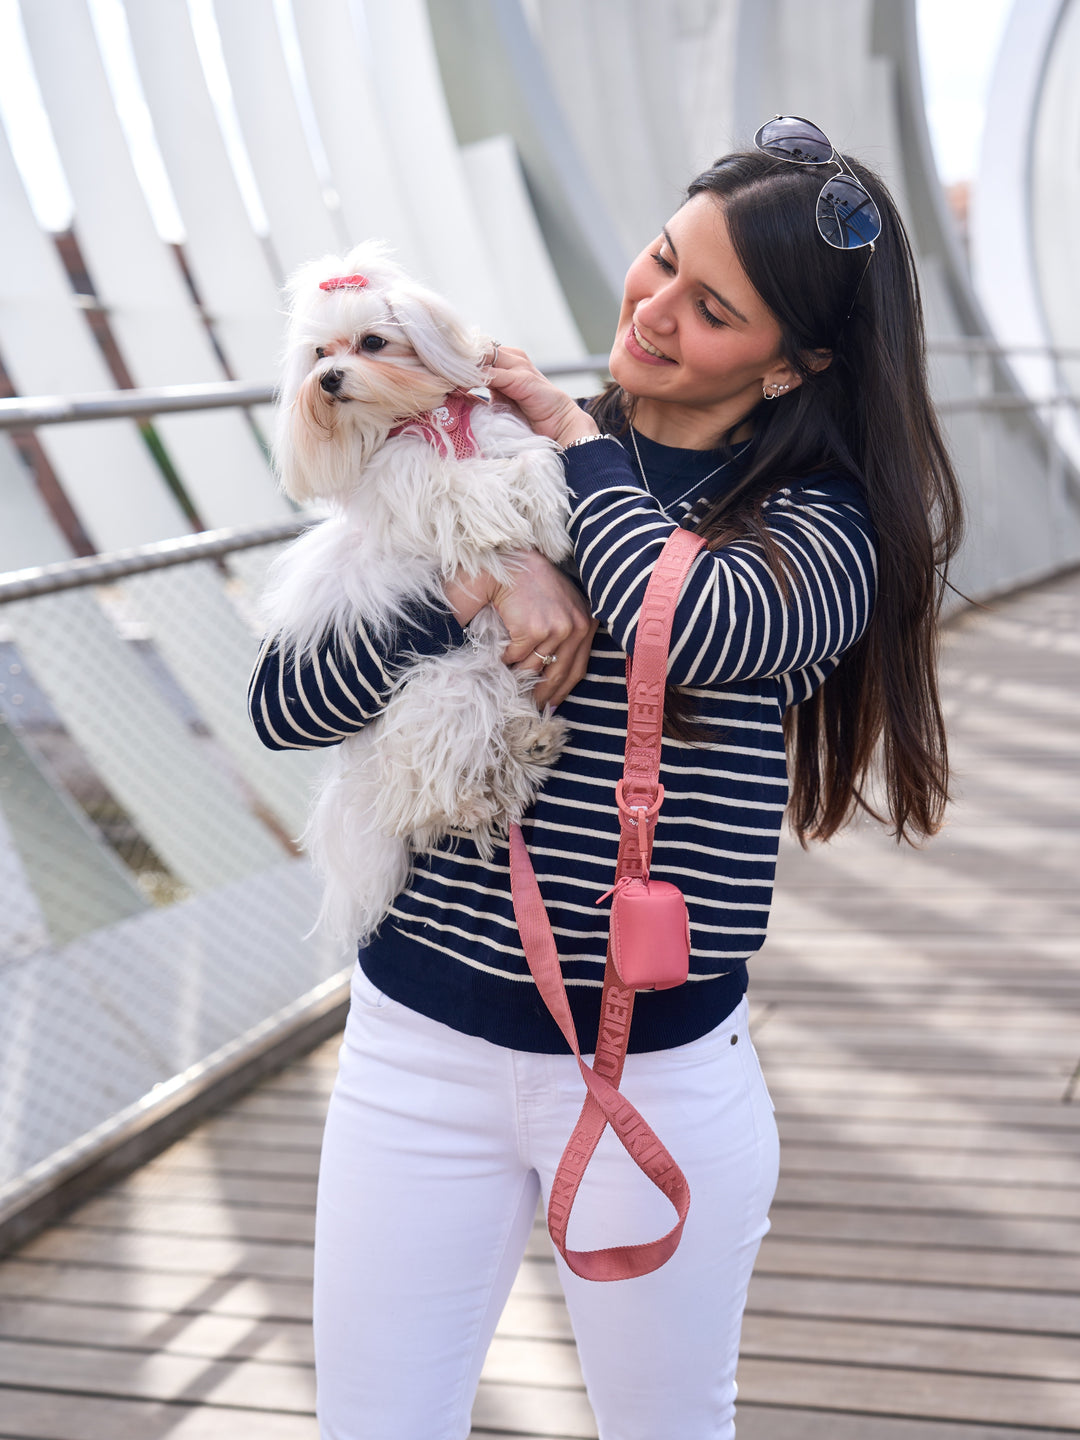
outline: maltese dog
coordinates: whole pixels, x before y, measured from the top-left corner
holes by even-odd
[[[303,267],[289,284],[290,318],[274,455],[284,489],[297,502],[320,502],[330,514],[290,545],[274,565],[267,601],[269,630],[300,664],[328,640],[348,656],[360,635],[392,648],[395,626],[420,605],[446,606],[443,581],[487,572],[505,583],[513,580],[515,552],[535,548],[556,564],[569,556],[566,492],[558,449],[504,405],[479,395],[492,342],[463,326],[446,302],[409,278],[378,243],[368,242],[341,259],[329,258]],[[407,882],[413,853],[429,851],[451,835],[467,835],[485,858],[532,801],[565,740],[565,724],[533,701],[536,673],[515,672],[500,660],[509,634],[490,605],[469,624],[466,644],[433,657],[405,657],[392,677],[388,702],[376,719],[335,748],[304,838],[325,887],[320,923],[341,941],[369,938]]]

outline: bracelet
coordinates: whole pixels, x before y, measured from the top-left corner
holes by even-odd
[[[559,448],[565,453],[569,449],[599,440],[613,440],[619,443],[614,435],[606,433],[599,433],[580,437]]]

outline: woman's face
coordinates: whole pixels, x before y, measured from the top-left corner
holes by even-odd
[[[764,385],[776,383],[794,388],[800,380],[781,355],[780,327],[748,280],[732,246],[722,208],[715,198],[701,193],[687,202],[672,218],[660,236],[636,258],[626,277],[618,329],[608,365],[613,378],[636,399],[635,426],[660,442],[705,449],[760,402]]]

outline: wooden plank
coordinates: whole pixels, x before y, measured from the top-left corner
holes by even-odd
[[[146,1440],[167,1436],[169,1440],[238,1440],[239,1436],[257,1435],[259,1440],[320,1440],[314,1416],[275,1414],[189,1404],[170,1404],[12,1388],[4,1391],[0,1435],[21,1440]]]
[[[1064,1019],[1057,1019],[1053,1026],[1040,1026],[1033,1020],[1029,1031],[1018,1032],[1014,1017],[1003,1016],[1000,1029],[990,1023],[965,1025],[961,1019],[953,1017],[951,1029],[923,1029],[905,1022],[902,1027],[884,1011],[878,1015],[840,1014],[828,1025],[813,1015],[793,1009],[773,1019],[763,1033],[769,1047],[808,1045],[811,1053],[832,1048],[860,1054],[882,1054],[886,1065],[893,1059],[909,1065],[912,1061],[936,1061],[944,1071],[975,1064],[987,1069],[1013,1066],[1025,1071],[1032,1069],[1033,1043],[1037,1036],[1036,1069],[1063,1059],[1075,1061],[1078,1053],[1078,1036]]]
[[[935,973],[936,963],[926,956],[922,965],[882,962],[875,983],[875,1002],[894,1014],[897,1006],[918,1007],[934,1003],[944,1011],[960,1002],[975,1003],[987,1010],[1007,1011],[1015,1016],[1016,1000],[999,988],[987,993],[987,986],[995,983],[994,965],[999,959],[1004,971],[1015,966],[1019,957],[1015,949],[1003,947],[999,955],[987,955],[977,969],[959,965],[945,974]],[[866,1001],[851,995],[851,981],[839,962],[829,975],[808,976],[804,964],[796,968],[794,949],[786,966],[780,946],[770,954],[771,967],[756,972],[753,994],[760,1010],[781,1003],[799,1013],[806,1005],[828,1003],[838,1014]],[[1024,962],[1025,993],[1040,1002],[1062,1000],[1070,1005],[1074,998],[1074,961],[1065,956],[1041,963],[1028,956]]]
[[[303,1178],[314,1179],[317,1174],[319,1153],[315,1148],[306,1149],[206,1143],[197,1133],[173,1147],[155,1162],[158,1174],[182,1172],[233,1175],[257,1175],[272,1178],[290,1179]]]
[[[983,1152],[928,1151],[898,1145],[886,1157],[858,1148],[803,1144],[793,1140],[785,1148],[785,1164],[789,1174],[829,1172],[856,1176],[873,1175],[887,1168],[889,1174],[911,1180],[917,1178],[933,1182],[956,1181],[996,1184],[1023,1183],[1029,1185],[1070,1187],[1074,1201],[1072,1213],[1080,1216],[1080,1187],[1080,1167],[1080,1156],[1058,1155],[1005,1155]]]
[[[891,1157],[897,1148],[921,1150],[932,1156],[941,1150],[974,1154],[1000,1152],[1006,1145],[1012,1156],[1041,1155],[1075,1157],[1080,1149],[1080,1116],[1066,1116],[1063,1125],[1043,1128],[1030,1123],[982,1125],[972,1116],[961,1122],[943,1120],[928,1124],[920,1114],[915,1124],[896,1117],[882,1118],[866,1121],[840,1116],[819,1115],[780,1116],[781,1138],[787,1144],[858,1147],[872,1154],[881,1150]]]
[[[762,1359],[775,1358],[923,1370],[1038,1378],[1075,1383],[1080,1373],[1080,1337],[999,1333],[955,1327],[899,1325],[883,1321],[872,1325],[848,1321],[769,1316],[750,1313],[743,1324],[741,1355]]]
[[[974,1210],[988,1215],[1053,1218],[1075,1220],[1077,1211],[1077,1194],[1068,1188],[1038,1188],[1019,1185],[987,1185],[979,1182],[961,1183],[811,1173],[799,1174],[782,1171],[778,1196],[783,1203],[810,1205],[856,1205],[868,1211],[907,1209],[937,1212],[941,1211],[968,1212]]]
[[[967,994],[952,1000],[940,993],[931,1013],[917,1013],[899,1020],[895,1010],[896,995],[849,995],[847,1003],[840,1008],[834,998],[823,999],[812,991],[797,1005],[785,995],[783,1006],[775,1013],[770,1029],[782,1028],[784,1024],[813,1025],[816,1030],[829,1035],[856,1033],[866,1026],[891,1026],[894,1034],[935,1039],[942,1043],[968,1031],[975,1037],[984,1036],[988,1040],[998,1032],[1028,1039],[1034,1034],[1070,1032],[1070,1013],[1025,997],[1023,1013],[1018,1015],[1015,1003],[1010,1007],[1005,996],[998,995],[998,1003],[984,1003],[982,996]]]
[[[473,1425],[481,1433],[492,1430],[509,1430],[516,1435],[548,1435],[567,1440],[595,1440],[598,1431],[584,1392],[542,1386],[506,1385],[482,1381],[473,1410]]]
[[[190,1357],[214,1358],[226,1354],[234,1360],[256,1358],[269,1363],[312,1364],[311,1331],[306,1319],[269,1321],[251,1317],[97,1304],[74,1304],[25,1299],[20,1301],[0,1300],[0,1338],[58,1345],[92,1346],[142,1352],[157,1351]]]
[[[1061,1104],[1053,1106],[972,1098],[965,1101],[925,1093],[912,1098],[873,1094],[837,1094],[831,1105],[824,1090],[808,1095],[803,1089],[779,1088],[775,1074],[770,1074],[770,1088],[780,1124],[788,1125],[837,1123],[845,1126],[870,1120],[884,1124],[916,1120],[921,1128],[937,1136],[939,1126],[983,1128],[990,1134],[1006,1130],[1012,1139],[1022,1134],[1080,1135],[1080,1106]]]
[[[253,1114],[238,1116],[225,1114],[208,1121],[203,1129],[204,1138],[210,1143],[232,1145],[234,1141],[244,1147],[285,1149],[291,1153],[317,1154],[321,1147],[323,1124],[304,1121],[292,1121],[280,1116],[267,1117]]]
[[[772,1237],[812,1240],[887,1241],[894,1244],[995,1249],[1024,1253],[1038,1251],[1075,1257],[1080,1251],[1080,1227],[1073,1221],[976,1213],[970,1210],[956,1213],[899,1209],[884,1213],[852,1205],[831,1207],[791,1204],[782,1198],[773,1205],[770,1216]]]
[[[863,1413],[844,1414],[837,1408],[818,1407],[797,1409],[754,1403],[740,1395],[737,1416],[738,1440],[1069,1440],[1077,1434],[1075,1429],[1053,1429],[960,1423],[926,1418],[915,1420],[875,1414],[872,1421]]]
[[[18,1256],[6,1260],[0,1270],[0,1298],[9,1301],[46,1298],[57,1303],[96,1304],[106,1297],[112,1304],[177,1312],[203,1312],[252,1318],[311,1321],[311,1286],[309,1280],[269,1280],[225,1275],[165,1274],[145,1270],[119,1271],[111,1267],[29,1262]]]
[[[1063,1014],[1060,1008],[1026,1000],[1022,1024],[1010,1009],[975,1009],[961,1004],[935,1006],[933,1020],[905,1018],[899,1025],[893,1007],[885,1004],[839,1009],[836,1005],[788,1007],[769,1024],[769,1042],[778,1044],[778,1037],[799,1034],[812,1027],[815,1037],[827,1044],[857,1043],[872,1048],[883,1042],[887,1047],[908,1049],[911,1045],[946,1050],[958,1043],[995,1054],[1016,1051],[1026,1054],[1037,1036],[1040,1051],[1049,1046],[1075,1055],[1079,1043],[1068,1011]]]
[[[523,1432],[519,1431],[513,1433],[503,1430],[493,1430],[486,1427],[482,1428],[473,1428],[470,1432],[469,1440],[522,1440]],[[529,1432],[528,1440],[559,1440],[547,1430],[543,1435],[534,1430]]]
[[[159,1158],[162,1169],[198,1166],[201,1162],[236,1174],[248,1169],[267,1174],[266,1153],[276,1153],[280,1158],[278,1169],[283,1175],[308,1174],[318,1164],[321,1136],[313,1127],[304,1127],[297,1143],[281,1143],[274,1145],[270,1139],[238,1140],[234,1136],[217,1134],[201,1127],[198,1131],[179,1141]]]
[[[513,1433],[503,1430],[493,1430],[486,1427],[482,1428],[473,1428],[470,1432],[469,1440],[522,1440],[523,1432],[519,1431]],[[535,1430],[531,1430],[526,1440],[557,1440],[559,1439],[546,1430],[542,1435]]]
[[[1027,1253],[1015,1254],[1006,1250],[956,1249],[933,1246],[874,1244],[865,1242],[845,1243],[770,1235],[764,1243],[758,1263],[759,1274],[816,1275],[875,1281],[900,1281],[911,1284],[929,1283],[1076,1294],[1080,1291],[1080,1255]]]
[[[171,1196],[178,1199],[231,1203],[255,1207],[263,1205],[273,1208],[310,1211],[315,1201],[316,1185],[315,1176],[301,1178],[242,1174],[232,1175],[217,1174],[208,1168],[194,1169],[175,1168],[154,1169],[156,1162],[152,1162],[126,1180],[124,1193],[142,1196]]]
[[[960,1099],[976,1102],[981,1099],[1008,1104],[1012,1101],[1051,1103],[1055,1107],[1046,1113],[1057,1113],[1062,1092],[1058,1075],[997,1073],[976,1077],[962,1072],[938,1072],[930,1080],[920,1075],[892,1070],[863,1070],[859,1074],[858,1090],[851,1098],[854,1105],[863,1098],[880,1096],[916,1101],[923,1097]],[[767,1078],[775,1100],[794,1090],[800,1096],[846,1096],[854,1089],[852,1065],[808,1066],[800,1059],[778,1054],[769,1058]],[[768,1051],[767,1036],[763,1044],[756,1040],[759,1051]]]
[[[317,1132],[321,1135],[327,1109],[327,1098],[320,1094],[315,1094],[292,1088],[268,1091],[261,1088],[242,1099],[230,1110],[233,1115],[258,1117],[270,1120],[280,1120],[292,1123],[308,1123],[317,1127]]]
[[[785,850],[780,870],[785,895],[804,905],[814,903],[815,893],[835,905],[838,891],[857,880],[864,889],[859,902],[902,899],[934,914],[940,906],[951,906],[953,890],[964,897],[981,890],[1021,896],[1044,892],[1051,903],[1073,898],[1068,883],[1069,864],[1076,859],[1077,842],[1068,825],[1044,825],[1045,816],[1010,813],[1007,825],[998,824],[984,798],[978,830],[963,836],[954,829],[923,852],[887,850],[875,844],[870,836],[852,835],[857,848],[842,848],[826,862],[820,857],[794,859]],[[1008,928],[996,935],[996,942],[1012,933]]]
[[[985,832],[962,842],[955,837],[924,852],[899,852],[874,845],[868,838],[856,849],[839,849],[826,867],[811,860],[781,862],[780,877],[786,895],[794,896],[804,903],[813,903],[815,893],[830,899],[857,877],[866,889],[861,900],[890,896],[918,900],[929,897],[935,905],[948,903],[953,889],[991,887],[1023,896],[1045,891],[1052,897],[1070,895],[1068,865],[1076,856],[1076,847],[1066,835],[1061,846],[1052,846],[1046,833],[1035,839],[1033,827],[1025,830],[1016,823],[1007,829],[1011,842],[1007,849],[996,832],[989,838]]]
[[[210,1238],[312,1244],[314,1232],[314,1215],[311,1206],[287,1208],[189,1200],[172,1196],[132,1197],[110,1193],[81,1208],[65,1225],[67,1230],[112,1233],[138,1233],[162,1236]]]
[[[1003,937],[959,934],[946,936],[935,934],[892,936],[885,928],[835,934],[825,925],[797,931],[771,928],[767,947],[751,963],[755,996],[774,970],[781,975],[798,959],[805,962],[804,983],[819,970],[824,983],[846,977],[866,979],[868,955],[876,969],[880,964],[883,980],[902,980],[905,972],[913,982],[939,974],[943,980],[953,969],[960,975],[1015,977],[1015,961],[1020,958],[1036,967],[1058,967],[1064,974],[1075,964],[1076,942],[1070,935],[1048,934]]]
[[[573,1334],[562,1293],[547,1295],[527,1295],[515,1290],[509,1298],[498,1325],[498,1334],[508,1337],[569,1340]]]
[[[505,1384],[582,1388],[584,1384],[575,1345],[567,1339],[511,1336],[501,1333],[495,1336],[488,1353],[483,1372],[485,1380]]]
[[[955,1325],[968,1328],[1039,1334],[1074,1334],[1080,1331],[1080,1296],[1050,1295],[984,1287],[949,1287],[944,1285],[888,1283],[880,1281],[845,1280],[772,1274],[759,1269],[751,1282],[750,1309],[763,1314],[796,1315],[871,1322],[882,1321],[927,1325]],[[536,1284],[541,1277],[533,1276],[530,1283]]]
[[[511,1297],[543,1297],[561,1299],[562,1293],[553,1259],[549,1257],[526,1254],[516,1277],[511,1292]]]
[[[1066,1429],[1074,1424],[1080,1412],[1080,1383],[982,1375],[974,1376],[892,1368],[876,1364],[872,1369],[838,1364],[818,1366],[788,1359],[777,1361],[745,1357],[739,1368],[740,1395],[746,1400],[801,1406],[826,1405],[871,1416],[880,1414],[1013,1425],[1025,1424]]]
[[[33,1238],[21,1253],[26,1259],[107,1267],[123,1272],[216,1276],[222,1274],[276,1280],[307,1280],[311,1274],[311,1245],[257,1242],[246,1243],[209,1238],[165,1236],[83,1230],[60,1226]]]
[[[177,1403],[201,1403],[255,1410],[309,1415],[314,1409],[314,1371],[307,1365],[273,1364],[251,1359],[237,1361],[181,1355],[158,1351],[148,1353],[59,1344],[35,1344],[14,1340],[0,1340],[0,1386],[15,1386],[84,1395],[124,1396]]]
[[[808,1067],[821,1066],[831,1069],[847,1065],[853,1074],[862,1075],[871,1061],[883,1072],[917,1077],[921,1085],[937,1089],[939,1078],[945,1082],[949,1077],[964,1077],[967,1087],[978,1086],[995,1075],[1013,1077],[1021,1084],[1026,1077],[1035,1078],[1040,1076],[1049,1081],[1055,1100],[1063,1099],[1063,1082],[1073,1074],[1077,1056],[1068,1054],[1038,1058],[998,1056],[943,1050],[927,1053],[913,1047],[904,1051],[899,1042],[871,1051],[868,1046],[862,1053],[853,1045],[815,1045],[806,1040],[786,1039],[779,1043],[766,1031],[760,1049],[767,1074],[770,1070],[774,1053],[798,1054],[800,1065]]]
[[[298,1062],[295,1068],[266,1082],[268,1091],[278,1087],[288,1088],[302,1085],[312,1079],[321,1084],[329,1077],[336,1075],[341,1038],[337,1036],[327,1041]]]
[[[786,1051],[809,1067],[827,1061],[865,1063],[870,1056],[877,1055],[882,1068],[895,1070],[1016,1074],[1062,1073],[1080,1056],[1077,1036],[1065,1029],[1041,1032],[1034,1025],[1026,1049],[1018,1036],[967,1030],[958,1024],[953,1037],[928,1032],[897,1033],[896,1024],[864,1022],[853,1016],[850,1026],[836,1026],[828,1031],[816,1026],[812,1018],[805,1018],[794,1009],[781,1021],[778,1017],[761,1029],[765,1054]]]

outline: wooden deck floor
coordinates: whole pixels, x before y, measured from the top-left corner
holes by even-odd
[[[1080,575],[1074,575],[956,624],[947,642],[946,675],[960,802],[947,832],[923,852],[901,851],[867,827],[812,855],[786,850],[770,942],[754,967],[755,1031],[784,1134],[783,1179],[751,1295],[740,1376],[739,1440],[1046,1440],[1080,1433],[1080,896]],[[314,1440],[308,1294],[312,1203],[320,1124],[334,1064],[333,1043],[279,1076],[0,1265],[0,1436],[47,1440]],[[537,1234],[490,1353],[474,1419],[476,1438],[595,1436],[546,1242]]]

